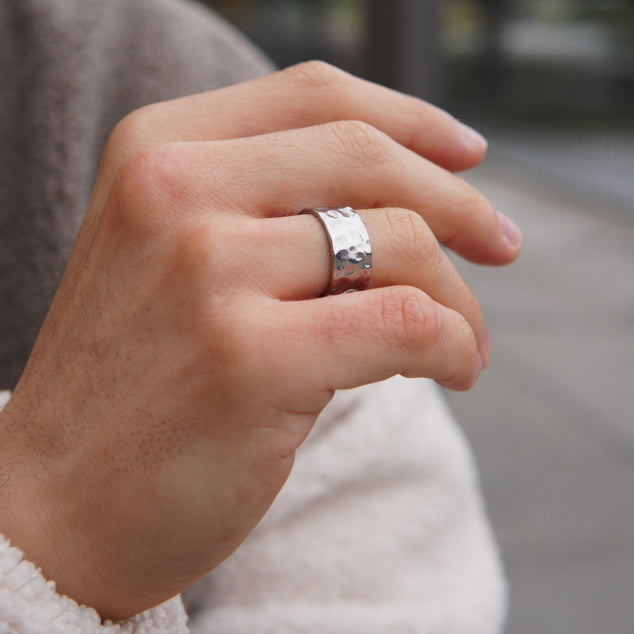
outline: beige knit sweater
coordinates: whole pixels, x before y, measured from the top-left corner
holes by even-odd
[[[506,604],[505,586],[497,552],[484,512],[471,455],[437,388],[430,381],[397,379],[336,395],[298,455],[293,473],[267,516],[236,554],[185,594],[190,620],[188,626],[180,597],[123,623],[102,624],[96,612],[55,593],[54,581],[48,581],[0,536],[0,634],[73,633],[312,634],[347,633],[494,634],[502,630]],[[201,8],[172,0],[22,0],[0,3],[0,247],[0,387],[11,388],[16,381],[61,274],[89,196],[101,148],[110,127],[129,110],[146,103],[223,85],[267,71],[270,66],[243,39]],[[0,407],[10,393],[0,394]]]

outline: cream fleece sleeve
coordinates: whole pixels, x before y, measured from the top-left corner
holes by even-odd
[[[122,622],[102,624],[99,616],[94,609],[79,605],[70,598],[57,594],[54,583],[46,580],[33,564],[25,560],[20,550],[11,546],[8,540],[0,534],[0,634],[187,634],[186,615],[179,596],[162,605]],[[10,392],[0,391],[0,410],[7,404]]]

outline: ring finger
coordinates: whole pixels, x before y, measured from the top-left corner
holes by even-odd
[[[372,267],[369,288],[402,285],[415,287],[423,291],[437,302],[462,314],[473,329],[483,361],[486,366],[490,354],[488,336],[479,304],[474,294],[440,246],[432,231],[418,214],[404,208],[357,210],[367,228],[372,247]],[[252,257],[254,252],[258,254],[258,276],[253,278],[261,291],[283,300],[300,300],[322,295],[329,286],[332,270],[332,259],[328,238],[321,224],[311,215],[301,214],[282,218],[255,219],[248,223],[253,226],[248,240],[244,240]]]

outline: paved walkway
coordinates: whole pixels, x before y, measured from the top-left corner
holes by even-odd
[[[480,297],[493,339],[493,359],[474,391],[448,397],[474,446],[487,502],[503,550],[512,591],[508,634],[633,634],[634,625],[634,214],[566,195],[519,174],[494,157],[467,177],[523,227],[525,251],[512,267],[497,270],[459,265]]]

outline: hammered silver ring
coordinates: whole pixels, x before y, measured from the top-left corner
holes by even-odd
[[[372,251],[368,232],[360,216],[350,207],[321,207],[305,209],[300,213],[309,213],[315,216],[321,223],[325,230],[329,241],[332,259],[332,270],[330,283],[324,295],[332,295],[363,290],[367,288],[370,280],[372,263]]]

